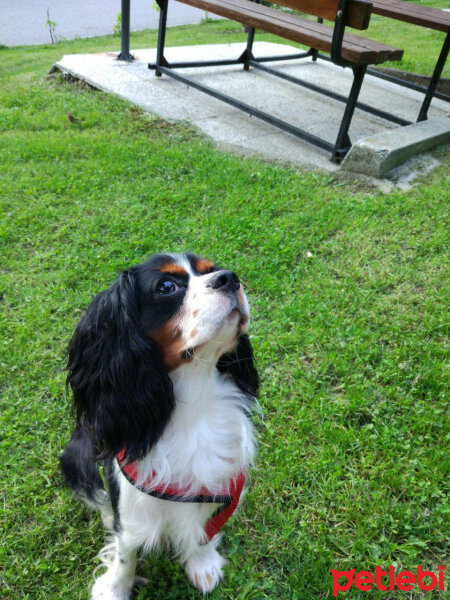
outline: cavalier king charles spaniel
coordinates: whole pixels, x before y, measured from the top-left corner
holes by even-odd
[[[142,548],[146,552],[170,544],[193,585],[204,593],[212,591],[222,578],[225,561],[216,549],[221,539],[220,529],[239,504],[246,476],[254,458],[255,442],[251,414],[257,403],[258,377],[248,336],[249,306],[238,275],[194,255],[163,254],[154,256],[145,262],[124,271],[115,283],[94,298],[75,330],[68,349],[67,383],[72,389],[77,423],[70,442],[61,457],[61,466],[67,483],[89,505],[99,510],[105,525],[112,533],[114,540],[99,553],[108,570],[95,580],[91,593],[92,600],[127,600],[134,584],[137,551]]]

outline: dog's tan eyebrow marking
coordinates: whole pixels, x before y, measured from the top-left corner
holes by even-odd
[[[198,259],[195,264],[195,270],[200,274],[206,274],[210,272],[214,267],[214,263],[208,260],[204,259]]]
[[[188,276],[188,274],[185,268],[179,265],[173,263],[169,263],[159,268],[159,271],[163,273],[176,274],[181,275]]]

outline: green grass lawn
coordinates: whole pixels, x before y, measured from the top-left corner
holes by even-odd
[[[449,505],[446,496],[449,478],[447,280],[449,161],[407,192],[380,193],[355,180],[349,185],[325,173],[303,172],[223,154],[189,128],[148,117],[121,100],[45,77],[52,63],[64,54],[117,49],[117,37],[59,43],[55,46],[0,50],[0,178],[2,263],[1,270],[1,393],[0,452],[2,475],[0,510],[0,595],[3,600],[86,599],[103,533],[99,518],[80,505],[61,484],[57,458],[69,438],[72,423],[69,398],[64,393],[64,350],[77,321],[93,295],[108,285],[123,268],[161,250],[198,252],[236,270],[245,280],[252,308],[251,336],[262,380],[261,402],[266,418],[259,423],[259,454],[244,512],[229,522],[222,548],[229,559],[226,579],[210,599],[279,599],[318,600],[332,597],[330,569],[374,569],[377,564],[413,570],[419,564],[436,572],[439,563],[448,564]],[[152,583],[138,591],[139,600],[201,599],[179,567],[164,557],[149,557],[138,569]],[[169,45],[243,39],[230,23],[207,23],[197,27],[183,27],[170,31]],[[444,594],[395,591],[389,599],[444,598]],[[133,34],[133,47],[154,45],[155,32]],[[387,598],[381,593],[352,590],[346,597],[357,600]],[[67,120],[68,110],[83,121],[78,125]],[[443,148],[437,153],[444,161],[448,155]]]

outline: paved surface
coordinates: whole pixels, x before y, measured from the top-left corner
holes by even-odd
[[[8,46],[40,44],[46,44],[51,42],[50,34],[46,26],[47,16],[47,8],[49,8],[50,20],[56,23],[55,33],[58,39],[72,39],[78,37],[89,37],[112,34],[117,14],[121,11],[121,0],[80,0],[73,2],[62,0],[0,0],[0,44]],[[131,0],[131,30],[136,31],[149,28],[158,28],[159,14],[152,6],[154,0]],[[197,23],[205,16],[204,12],[173,0],[169,5],[168,26]],[[209,13],[208,18],[219,18]]]
[[[251,154],[307,168],[338,169],[337,165],[331,162],[327,153],[297,138],[179,82],[166,77],[157,78],[147,67],[147,62],[155,62],[155,49],[133,50],[137,60],[132,63],[117,61],[114,54],[76,55],[64,56],[57,64],[61,70],[83,80],[100,89],[117,95],[165,119],[190,121],[224,148],[234,150],[247,156]],[[255,70],[243,71],[242,66],[228,66],[197,69],[184,69],[183,73],[252,105],[275,115],[318,136],[334,142],[343,112],[343,104],[293,84]],[[402,117],[415,122],[422,99],[421,94],[368,75],[365,80],[360,99],[381,109],[389,110]],[[276,68],[341,93],[347,93],[352,82],[352,72],[348,69],[343,69],[324,61],[312,62],[310,58],[277,64]],[[239,57],[245,44],[221,44],[219,45],[166,48],[166,56],[169,61],[198,60],[207,56],[211,59]],[[396,124],[357,110],[349,133],[353,141],[394,129]],[[255,56],[278,55],[295,50],[286,45],[258,42],[254,46]],[[430,112],[430,116],[447,116],[449,111],[448,103],[434,100]]]

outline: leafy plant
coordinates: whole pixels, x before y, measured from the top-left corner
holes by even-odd
[[[56,22],[51,20],[50,17],[49,8],[47,8],[47,20],[45,24],[45,25],[48,29],[50,34],[52,44],[53,44],[57,42],[57,35],[56,37],[55,31],[57,24]]]
[[[116,37],[120,37],[121,33],[121,12],[120,12],[116,15],[113,27],[113,35]]]

